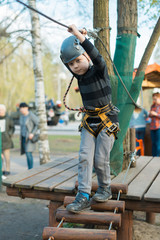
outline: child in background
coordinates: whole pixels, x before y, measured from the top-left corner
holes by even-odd
[[[130,128],[135,128],[136,136],[136,137],[138,140],[141,139],[143,140],[143,146],[144,144],[145,132],[146,128],[147,120],[149,114],[148,113],[144,108],[135,107],[135,109],[132,115],[130,122]],[[137,155],[140,155],[140,150],[138,150]],[[139,146],[139,144],[140,143],[136,142],[136,146]]]
[[[150,128],[151,132],[152,148],[152,156],[160,156],[160,89],[156,88],[155,88],[152,95],[153,103],[150,110],[149,115],[149,116],[151,119]]]
[[[104,60],[98,51],[89,40],[84,37],[87,33],[85,29],[82,29],[81,32],[77,29],[75,25],[71,25],[68,30],[73,35],[64,40],[61,47],[61,54],[60,56],[62,61],[69,70],[78,80],[78,84],[84,107],[84,114],[81,125],[81,141],[79,155],[78,178],[78,192],[76,196],[75,201],[67,206],[67,210],[71,212],[78,213],[90,206],[90,197],[92,181],[92,173],[93,165],[97,175],[98,183],[98,189],[93,198],[96,202],[104,202],[111,198],[112,196],[110,185],[111,180],[110,173],[110,152],[113,146],[115,137],[119,129],[118,126],[118,114],[119,110],[111,103],[111,86],[106,64]]]

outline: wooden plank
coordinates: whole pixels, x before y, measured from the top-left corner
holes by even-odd
[[[72,166],[76,166],[77,168],[78,160],[79,159],[74,159],[70,161],[68,161],[53,168],[51,168],[39,173],[39,174],[32,176],[31,177],[18,182],[19,183],[15,183],[14,186],[19,188],[31,188],[35,185],[44,181],[51,178],[52,177],[56,175],[57,180],[58,178],[57,179],[58,174],[59,174],[63,172],[64,175],[64,171],[71,168]]]
[[[77,154],[73,154],[62,158],[58,158],[52,161],[42,165],[36,168],[31,169],[24,172],[22,172],[22,173],[7,177],[2,183],[4,186],[13,187],[15,183],[28,178],[35,175],[45,171],[48,169],[58,166],[64,163],[64,162],[71,161],[73,159],[78,159]]]
[[[53,191],[62,192],[66,192],[70,191],[69,192],[71,191],[73,193],[77,191],[76,187],[75,189],[75,184],[78,179],[78,172],[77,175],[74,177],[68,180],[63,183],[61,183],[53,189],[55,190]],[[94,173],[92,173],[92,179],[95,178],[96,174]]]
[[[129,184],[142,170],[152,159],[154,157],[150,156],[142,156],[138,158],[136,163],[136,167],[134,168],[130,168],[126,176],[126,170],[122,172],[117,176],[113,179],[112,178],[112,183],[122,183]]]
[[[74,166],[68,169],[63,172],[62,172],[57,175],[51,177],[41,182],[34,185],[34,189],[49,191],[51,191],[57,186],[61,183],[63,183],[67,180],[71,179],[77,175],[78,169],[78,165]]]
[[[147,192],[144,197],[144,200],[148,201],[159,202],[160,202],[160,172],[158,175],[151,186]]]
[[[75,192],[76,191],[75,186],[75,184],[78,178],[78,172],[77,175],[76,175],[70,179],[65,181],[66,182],[61,183],[54,188],[54,192],[65,192],[67,193],[71,191],[71,192]]]
[[[152,160],[140,173],[130,184],[128,189],[128,193],[126,194],[126,198],[132,199],[141,200],[144,195],[146,191],[152,183],[157,175],[160,169],[160,158],[158,157],[156,157],[152,159]]]

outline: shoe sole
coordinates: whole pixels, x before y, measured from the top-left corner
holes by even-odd
[[[82,212],[86,210],[90,210],[91,208],[91,206],[89,206],[79,211],[72,210],[68,210],[66,207],[66,210],[72,213],[77,213],[77,214]]]
[[[97,202],[106,202],[112,198],[112,194],[110,197],[104,200],[97,200],[93,198],[95,197],[92,197],[93,200]]]

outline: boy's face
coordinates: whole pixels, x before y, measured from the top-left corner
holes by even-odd
[[[84,74],[88,71],[89,65],[89,59],[87,59],[87,57],[83,55],[80,55],[80,56],[68,63],[68,65],[72,72],[78,75],[82,75]]]

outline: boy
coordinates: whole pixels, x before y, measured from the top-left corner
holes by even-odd
[[[118,110],[111,102],[111,88],[106,63],[95,47],[85,38],[86,30],[82,28],[81,32],[77,29],[75,25],[71,25],[68,30],[68,31],[74,35],[64,40],[61,47],[61,59],[69,70],[77,79],[79,88],[85,111],[81,126],[81,141],[79,155],[78,178],[78,184],[79,182],[78,191],[75,201],[67,206],[67,210],[71,212],[78,213],[90,206],[89,199],[91,191],[92,179],[92,173],[93,165],[97,175],[98,183],[98,189],[96,193],[93,197],[94,200],[98,202],[104,202],[112,197],[110,186],[111,179],[110,178],[110,165],[109,160],[110,156],[110,152],[113,146],[115,136],[118,130]]]

